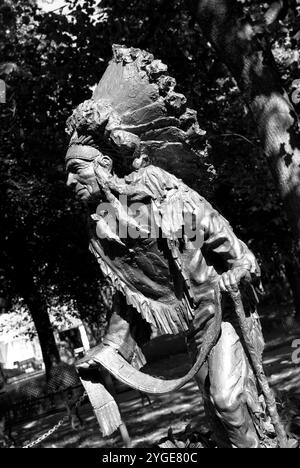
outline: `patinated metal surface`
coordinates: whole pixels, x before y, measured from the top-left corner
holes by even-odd
[[[86,101],[77,108],[67,122],[70,143],[66,158],[69,185],[74,187],[78,196],[89,205],[90,213],[90,249],[97,259],[101,270],[118,291],[110,326],[101,346],[87,356],[86,361],[92,360],[100,363],[121,380],[134,387],[150,393],[162,393],[179,387],[195,375],[207,399],[207,410],[218,437],[219,446],[258,447],[264,433],[262,421],[263,412],[256,380],[245,350],[235,315],[234,303],[229,294],[243,278],[248,280],[243,299],[251,341],[257,360],[261,360],[264,343],[256,310],[257,297],[250,283],[259,281],[260,270],[253,254],[241,240],[237,238],[229,224],[195,189],[199,186],[205,163],[198,149],[205,135],[198,125],[196,112],[187,107],[186,98],[175,90],[175,80],[167,74],[167,66],[147,52],[114,45],[114,57],[90,100]],[[196,361],[189,374],[181,379],[167,381],[142,374],[138,371],[143,363],[141,328],[154,327],[161,333],[176,334],[185,332],[190,352]]]

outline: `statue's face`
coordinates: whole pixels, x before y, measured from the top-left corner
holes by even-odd
[[[98,192],[99,192],[99,189],[94,169],[94,163],[89,161],[81,160],[77,158],[73,158],[68,160],[67,165],[68,178],[67,182],[67,186],[73,187],[77,196],[83,200],[87,200]]]
[[[66,167],[68,174],[67,186],[73,187],[77,196],[83,200],[87,200],[97,193],[99,190],[94,168],[94,162],[99,153],[96,149],[91,147],[74,145],[70,147],[67,156],[67,162]]]
[[[111,173],[112,167],[112,162],[110,158],[104,155],[98,150],[92,147],[76,146],[70,148],[68,155],[66,167],[68,174],[67,186],[73,187],[77,196],[82,200],[87,200],[99,194],[101,190],[101,180],[106,178]],[[87,155],[91,160],[83,159]]]

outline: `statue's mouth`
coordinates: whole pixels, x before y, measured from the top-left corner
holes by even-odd
[[[77,187],[75,191],[77,196],[80,198],[81,198],[89,194],[89,192],[87,188],[82,186],[78,188]]]

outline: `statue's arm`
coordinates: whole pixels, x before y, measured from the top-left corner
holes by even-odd
[[[204,233],[204,248],[221,258],[225,264],[228,270],[233,270],[237,269],[244,270],[248,272],[255,277],[260,277],[260,269],[255,257],[248,247],[234,234],[233,230],[227,220],[207,203],[204,209],[204,215],[202,221],[202,226]]]

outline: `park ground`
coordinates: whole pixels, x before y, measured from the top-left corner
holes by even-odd
[[[134,447],[148,448],[154,445],[167,436],[169,429],[172,428],[174,434],[183,433],[187,425],[191,425],[194,430],[207,428],[201,396],[195,383],[192,381],[179,391],[173,394],[155,397],[151,396],[151,400],[143,399],[137,392],[129,390],[119,395],[119,400],[122,416],[127,426]],[[265,368],[271,385],[276,392],[278,404],[284,420],[290,430],[291,425],[300,431],[300,365],[291,358],[295,350],[292,346],[296,339],[300,339],[300,329],[288,331],[281,329],[270,333],[266,337],[266,349],[264,357]],[[108,438],[102,438],[96,420],[89,403],[85,402],[80,409],[80,415],[83,421],[83,426],[75,430],[71,426],[69,422],[64,423],[59,430],[38,446],[45,448],[110,448],[123,446],[122,439],[118,433]],[[61,412],[27,422],[13,428],[13,436],[20,447],[44,434],[56,424],[65,414]],[[177,369],[184,360],[184,356],[176,356]],[[174,358],[169,367],[174,366]]]

